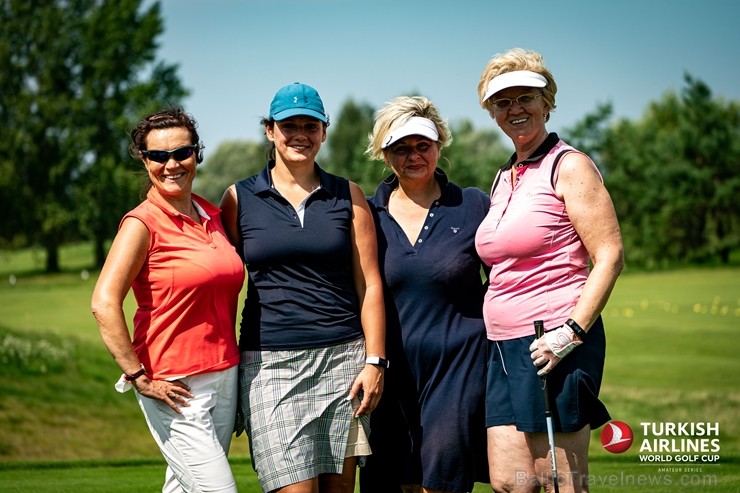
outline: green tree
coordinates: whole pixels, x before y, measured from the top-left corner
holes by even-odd
[[[446,171],[450,180],[463,187],[477,187],[488,193],[498,170],[509,158],[512,151],[505,146],[498,131],[494,129],[476,130],[468,119],[450,125],[453,140],[450,146],[442,150],[442,158],[439,165]]]
[[[560,135],[563,140],[591,157],[603,172],[605,168],[600,158],[600,154],[605,145],[613,110],[611,103],[605,103],[599,104],[593,112],[586,115],[572,127],[564,130]]]
[[[177,104],[186,93],[176,75],[176,67],[155,62],[156,40],[163,28],[158,2],[143,10],[141,0],[66,0],[34,1],[0,0],[0,22],[6,32],[0,41],[0,170],[8,174],[0,185],[3,195],[2,209],[12,220],[0,227],[0,235],[5,245],[41,244],[46,251],[47,271],[58,271],[58,248],[63,242],[84,237],[94,240],[97,265],[102,265],[104,255],[103,242],[112,236],[122,214],[136,203],[136,179],[132,172],[140,165],[127,156],[127,131],[144,113],[169,104]]]
[[[74,40],[70,34],[78,28],[80,21],[56,10],[54,5],[38,2],[5,1],[0,9],[0,23],[5,33],[0,39],[0,157],[4,178],[1,208],[5,216],[1,222],[3,244],[23,246],[29,241],[37,241],[47,248],[48,256],[47,261],[53,269],[59,265],[55,245],[67,236],[74,221],[72,210],[73,204],[67,190],[75,160],[67,151],[67,144],[74,140],[77,134],[71,109],[73,97],[69,88],[69,80],[73,77],[71,63]]]
[[[730,251],[740,246],[740,211],[737,206],[737,199],[740,194],[740,105],[736,102],[725,102],[713,98],[710,88],[703,82],[686,73],[685,78],[686,86],[682,93],[683,111],[680,115],[678,130],[682,143],[682,157],[701,179],[698,192],[707,202],[702,209],[704,223],[700,226],[702,245],[694,255],[701,260],[718,256],[723,263],[729,263]]]
[[[327,146],[329,150],[326,169],[331,172],[347,178],[357,183],[367,195],[373,192],[381,179],[384,166],[381,162],[370,160],[364,153],[368,143],[368,135],[372,132],[374,109],[368,104],[357,103],[350,98],[342,104],[337,120],[332,122],[328,131]]]
[[[685,79],[686,85],[680,96],[668,91],[660,101],[651,103],[640,121],[634,122],[623,120],[607,131],[601,151],[603,163],[608,171],[605,180],[613,198],[623,232],[627,262],[650,267],[660,267],[677,263],[704,262],[716,259],[728,263],[730,251],[740,245],[736,199],[740,192],[740,179],[737,174],[740,157],[740,107],[734,102],[728,103],[712,98],[710,89],[703,83],[687,75]]]
[[[218,204],[224,192],[229,186],[242,179],[259,173],[265,166],[267,162],[267,142],[265,139],[261,144],[249,141],[228,141],[220,144],[213,154],[205,159],[203,164],[198,171],[197,179],[194,185],[194,192],[213,202]]]

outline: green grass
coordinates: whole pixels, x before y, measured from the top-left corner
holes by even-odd
[[[165,467],[164,461],[160,459],[136,459],[138,460],[96,461],[40,462],[14,464],[10,466],[0,466],[0,491],[7,493],[41,493],[45,492],[66,493],[129,493],[161,492]],[[230,460],[239,492],[260,492],[256,476],[252,471],[250,462],[243,458]]]
[[[740,364],[736,331],[740,321],[740,267],[709,269],[685,269],[671,272],[623,274],[604,313],[608,342],[606,371],[601,394],[614,419],[628,422],[635,432],[635,443],[630,450],[617,456],[600,447],[600,430],[593,431],[590,453],[592,491],[625,491],[664,492],[695,491],[740,492]],[[120,395],[112,388],[119,371],[103,345],[88,306],[97,274],[89,269],[91,254],[88,245],[74,245],[61,251],[62,273],[51,276],[43,274],[43,255],[37,252],[0,253],[0,492],[39,492],[160,491],[164,464],[131,394]],[[684,472],[682,466],[668,465],[678,470],[662,471],[666,465],[641,463],[639,456],[643,422],[715,422],[720,424],[720,464],[701,464],[701,472]],[[248,457],[248,445],[243,435],[235,440],[230,455],[240,492],[259,492]],[[126,300],[126,312],[133,313],[133,299]],[[485,485],[476,485],[475,493],[491,490]],[[16,284],[8,282],[12,273]]]

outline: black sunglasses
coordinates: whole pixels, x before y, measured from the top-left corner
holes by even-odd
[[[178,162],[189,158],[194,154],[195,150],[198,146],[196,145],[188,145],[172,150],[142,150],[141,153],[150,160],[160,163],[167,163],[172,156]]]

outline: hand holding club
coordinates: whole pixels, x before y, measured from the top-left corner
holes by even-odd
[[[555,365],[579,345],[582,344],[571,327],[567,325],[563,325],[555,329],[545,333],[540,337],[534,340],[529,347],[534,365],[539,367],[545,365],[539,369],[538,374],[540,376],[547,374],[553,369]]]

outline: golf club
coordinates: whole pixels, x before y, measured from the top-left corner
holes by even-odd
[[[545,413],[549,446],[550,450],[554,489],[555,493],[559,493],[557,465],[555,453],[555,446],[552,414],[551,410],[547,384],[547,374],[541,376],[541,387],[543,392]],[[544,324],[542,320],[534,320],[535,334],[538,340],[540,338],[544,335]]]

